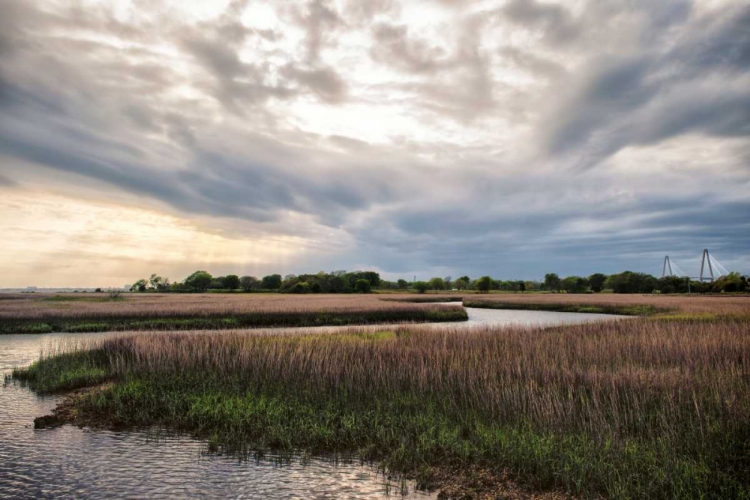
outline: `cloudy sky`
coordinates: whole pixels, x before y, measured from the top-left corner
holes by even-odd
[[[564,275],[635,270],[659,274],[665,253],[685,271],[697,274],[702,248],[708,248],[725,267],[750,273],[750,1],[595,0],[583,1],[310,1],[0,0],[0,286],[119,286],[156,271],[177,281],[198,268],[217,274],[297,273],[341,269],[375,269],[389,278],[489,274],[501,278],[538,278],[551,271]]]

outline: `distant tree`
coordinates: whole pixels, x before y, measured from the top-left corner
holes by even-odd
[[[371,291],[371,285],[369,280],[365,279],[358,279],[355,283],[355,289],[357,293],[370,293]]]
[[[149,279],[150,284],[152,289],[158,290],[162,288],[162,285],[164,281],[164,279],[156,274],[152,274]]]
[[[437,277],[433,277],[435,278],[430,279],[429,284],[430,289],[435,290],[442,290],[446,289],[446,285],[445,281],[441,278]]]
[[[417,281],[411,284],[412,288],[416,290],[418,293],[422,294],[426,292],[430,287],[429,283],[424,281]]]
[[[223,287],[230,290],[234,290],[240,288],[240,278],[236,275],[227,275],[223,280]]]
[[[345,275],[332,274],[328,277],[327,282],[327,293],[343,293],[347,292],[348,282]]]
[[[569,293],[583,293],[587,290],[588,286],[588,281],[584,278],[576,276],[570,276],[562,280],[562,288]]]
[[[97,293],[102,293],[102,289],[100,288],[96,288],[95,291]]]
[[[292,293],[301,293],[299,294],[307,293],[310,291],[310,287],[309,283],[302,281],[303,282],[297,281],[288,291]]]
[[[445,289],[448,290],[452,290],[454,287],[453,281],[451,276],[447,276],[443,278],[443,280],[445,285]]]
[[[730,272],[728,275],[722,276],[713,282],[712,287],[712,292],[744,292],[747,288],[747,280],[737,272]]]
[[[130,289],[131,292],[145,292],[148,286],[148,281],[145,279],[140,279],[131,286]]]
[[[688,293],[688,279],[684,277],[674,276],[665,276],[657,280],[656,288],[661,294],[678,293]]]
[[[200,292],[205,292],[212,283],[213,278],[212,275],[205,271],[196,271],[187,278],[186,278],[184,282],[187,287],[193,290]]]
[[[348,280],[349,288],[353,290],[356,289],[356,283],[359,279],[363,279],[367,280],[370,284],[371,288],[378,288],[380,284],[381,279],[379,273],[371,271],[354,271],[356,272],[347,273],[346,278]]]
[[[491,287],[492,283],[492,279],[488,276],[483,276],[476,281],[476,289],[482,293],[488,293]]]
[[[398,279],[397,284],[398,289],[402,289],[403,290],[407,289],[409,284],[406,280],[402,279]]]
[[[459,290],[464,290],[468,289],[471,281],[469,277],[467,276],[462,276],[454,281],[454,287]]]
[[[654,277],[650,275],[642,273],[637,273],[630,271],[626,271],[622,273],[609,276],[606,283],[616,293],[652,293],[658,284],[658,280]]]
[[[244,276],[240,278],[240,287],[242,290],[247,292],[257,288],[260,286],[260,282],[256,277],[250,276]]]
[[[560,290],[561,286],[561,281],[558,275],[554,273],[547,273],[545,277],[544,283],[547,290],[556,292]]]
[[[526,283],[523,281],[519,281],[518,284],[519,289],[523,294],[526,290]]]
[[[314,293],[320,293],[322,292],[322,288],[320,284],[321,283],[316,282],[311,285],[310,290]]]
[[[213,277],[210,284],[209,283],[208,289],[216,290],[220,290],[224,288],[224,281],[225,277],[223,276],[219,276],[217,277]]]
[[[604,289],[604,285],[607,279],[607,275],[600,273],[595,273],[588,277],[590,287],[592,291],[596,293],[600,293]]]
[[[266,276],[262,278],[262,288],[270,290],[277,290],[281,287],[282,279],[280,275],[276,274],[271,274],[273,275]]]

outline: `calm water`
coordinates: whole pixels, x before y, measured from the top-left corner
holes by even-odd
[[[111,432],[107,431],[91,431],[71,426],[45,430],[33,430],[33,418],[49,413],[59,401],[58,397],[41,398],[13,383],[0,388],[0,498],[226,498],[267,498],[271,499],[322,498],[432,498],[436,496],[414,490],[412,483],[389,485],[369,466],[353,461],[336,462],[317,458],[305,461],[295,458],[280,464],[280,457],[268,456],[261,460],[239,461],[230,457],[207,454],[205,443],[185,436],[156,436],[146,431]],[[474,309],[468,308],[470,321],[455,324],[462,327],[520,324],[530,326],[545,326],[612,319],[618,316],[565,313]],[[61,342],[76,342],[115,334],[0,335],[0,372],[7,375],[13,367],[26,365],[37,359],[40,351]]]

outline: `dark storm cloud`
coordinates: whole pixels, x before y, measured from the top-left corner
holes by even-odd
[[[648,144],[689,132],[698,132],[714,136],[743,137],[750,135],[750,6],[741,6],[724,13],[692,21],[695,27],[679,38],[676,47],[661,54],[644,51],[636,56],[595,60],[573,85],[574,92],[552,115],[544,118],[549,127],[547,143],[550,153],[557,154],[573,151],[583,158],[577,163],[584,167],[591,167],[629,144]]]

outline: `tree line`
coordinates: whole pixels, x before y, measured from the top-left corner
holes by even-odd
[[[450,277],[435,277],[427,281],[383,280],[376,271],[359,271],[349,272],[341,270],[328,273],[322,271],[316,274],[286,275],[273,274],[262,277],[230,275],[215,277],[205,271],[196,271],[181,282],[173,282],[156,274],[147,279],[140,279],[129,288],[133,292],[145,292],[150,291],[184,293],[195,292],[220,291],[301,293],[369,293],[374,290],[401,290],[418,292],[455,290],[460,291],[470,290],[485,293],[495,290],[520,293],[536,291],[575,293],[598,293],[607,290],[617,293],[713,293],[750,291],[747,278],[735,272],[721,277],[713,282],[692,281],[683,277],[669,277],[657,278],[648,274],[628,271],[611,275],[596,273],[587,277],[573,276],[561,278],[555,273],[546,274],[543,281],[503,280],[485,276],[475,279],[465,276],[454,279]]]
[[[368,293],[375,289],[380,287],[381,281],[379,273],[370,271],[356,271],[352,272],[336,271],[330,273],[320,272],[316,274],[288,275],[283,277],[278,274],[273,274],[259,278],[252,276],[227,275],[223,276],[213,276],[209,273],[201,270],[193,273],[182,282],[172,282],[167,278],[152,274],[150,278],[137,280],[129,289],[133,292],[144,292],[151,291],[180,293],[185,292],[230,291],[257,292],[267,291],[289,293]]]

